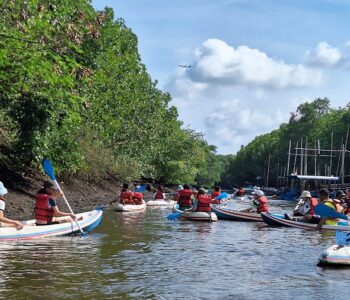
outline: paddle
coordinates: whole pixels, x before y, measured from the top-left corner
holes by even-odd
[[[350,219],[345,215],[336,211],[330,207],[324,204],[318,204],[315,208],[315,212],[316,214],[321,216],[322,217],[334,218],[338,218],[346,220]]]
[[[64,200],[70,212],[70,213],[74,215],[74,213],[66,198],[57,181],[54,174],[54,170],[50,160],[46,159],[45,159],[42,161],[42,165],[45,172],[55,183],[63,197]],[[85,234],[81,227],[76,219],[75,220],[75,221],[82,235],[86,235]]]
[[[181,216],[181,214],[192,209],[192,207],[190,208],[180,212],[176,212],[168,215],[167,218],[169,220],[175,220]]]
[[[219,200],[223,199],[228,198],[228,194],[225,192],[223,192],[215,198],[215,200]]]

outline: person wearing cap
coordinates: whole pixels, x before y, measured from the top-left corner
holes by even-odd
[[[178,191],[179,197],[178,203],[179,207],[180,210],[184,210],[191,209],[193,205],[193,199],[194,201],[193,193],[188,184],[186,184],[182,187],[184,187],[182,190]]]
[[[73,219],[76,219],[75,215],[70,213],[61,212],[58,207],[56,202],[56,198],[61,197],[62,194],[56,184],[50,180],[43,183],[43,187],[37,193],[35,197],[36,200],[34,212],[37,226],[46,225],[58,224],[63,222],[67,222],[66,220],[54,221],[54,217],[68,216]]]
[[[342,213],[343,209],[338,199],[329,199],[329,193],[328,189],[324,188],[319,191],[319,196],[320,200],[324,205],[328,206],[337,212]],[[321,219],[317,227],[319,229],[321,229],[324,224],[327,225],[331,225],[336,226],[338,221],[338,219],[334,218],[321,218]]]
[[[203,188],[199,188],[198,190],[198,194],[196,200],[193,205],[193,211],[210,213],[211,211],[211,206],[212,198],[208,195],[207,194],[208,191],[207,190]]]
[[[243,212],[254,212],[258,213],[265,212],[269,212],[268,202],[268,198],[267,198],[262,190],[258,189],[254,189],[254,190],[252,193],[253,197],[254,195],[253,202],[253,206],[257,207],[255,208],[257,209],[250,208],[243,210],[240,211]]]
[[[303,222],[315,224],[319,223],[321,219],[319,216],[315,215],[314,209],[318,203],[317,199],[316,199],[312,197],[310,192],[305,190],[301,194],[301,199],[298,203],[294,211],[294,216],[303,216]]]
[[[178,186],[175,191],[173,195],[173,197],[174,201],[178,201],[180,196],[179,193],[179,191],[183,190],[183,186],[182,185],[178,185]]]
[[[5,217],[4,213],[6,205],[6,196],[5,196],[8,192],[3,183],[0,180],[0,227],[14,227],[18,229],[22,229],[24,227],[23,226],[22,222]]]

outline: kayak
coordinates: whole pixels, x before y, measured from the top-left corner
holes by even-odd
[[[319,224],[306,223],[301,221],[296,218],[292,218],[292,220],[289,220],[284,217],[284,215],[280,215],[268,213],[261,213],[262,218],[265,223],[272,226],[276,226],[293,227],[312,230],[317,230],[317,225]],[[350,231],[350,226],[346,224],[339,224],[337,225],[324,225],[323,224],[322,229],[329,230],[333,230]]]
[[[142,211],[146,209],[146,205],[147,205],[145,201],[143,200],[142,199],[142,204],[125,204],[125,205],[118,202],[115,209],[116,211],[127,212]]]
[[[167,201],[163,199],[159,199],[157,200],[151,200],[147,201],[147,206],[167,206],[169,205],[169,201]]]
[[[218,219],[217,215],[213,212],[209,213],[204,212],[184,211],[180,210],[178,204],[175,204],[173,208],[173,211],[179,213],[181,213],[180,218],[181,219],[183,220],[200,221],[208,222],[217,221]]]
[[[318,266],[350,266],[350,246],[340,245],[332,245],[324,251],[321,254],[318,260]]]
[[[234,210],[230,210],[226,208],[222,208],[217,206],[212,206],[212,211],[217,215],[218,219],[232,220],[239,221],[252,221],[261,222],[263,221],[261,215],[257,213],[243,212],[236,211]]]
[[[37,226],[35,224],[35,220],[30,220],[24,221],[24,225],[23,229],[18,230],[12,227],[0,227],[0,240],[13,240],[22,239],[20,240],[41,238],[57,236],[66,235],[80,232],[79,228],[75,222],[67,222],[58,224]],[[78,221],[80,226],[84,232],[90,232],[99,225],[102,219],[103,210],[93,210],[83,213],[76,214],[77,219],[82,219]],[[67,217],[59,217],[55,220],[60,220],[67,219]]]

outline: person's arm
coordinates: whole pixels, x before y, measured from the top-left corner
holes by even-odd
[[[53,206],[54,217],[58,217],[67,216],[71,217],[72,219],[76,219],[76,216],[74,214],[62,212],[59,210],[57,206]]]
[[[321,218],[321,219],[316,228],[318,229],[316,230],[320,230],[325,223],[327,219],[328,218]]]
[[[0,210],[0,222],[2,222],[12,224],[18,229],[22,229],[23,228],[23,224],[20,222],[19,221],[10,219],[5,217],[3,212],[4,211]]]

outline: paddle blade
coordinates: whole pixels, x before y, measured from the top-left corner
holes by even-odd
[[[168,221],[169,220],[174,220],[178,219],[181,215],[181,212],[178,212],[170,214],[167,216]]]
[[[344,245],[348,246],[350,245],[350,241],[348,237],[348,233],[341,231],[336,231],[336,241],[337,245]]]
[[[315,212],[316,214],[322,216],[320,217],[334,218],[338,218],[346,220],[348,220],[348,217],[345,215],[341,213],[336,212],[335,210],[328,206],[324,204],[318,204],[315,208]]]
[[[214,199],[219,200],[223,199],[228,198],[228,194],[226,192],[222,192],[222,193]]]
[[[45,172],[52,180],[56,180],[54,173],[54,170],[52,165],[50,161],[51,160],[45,159],[42,162],[42,166]]]

